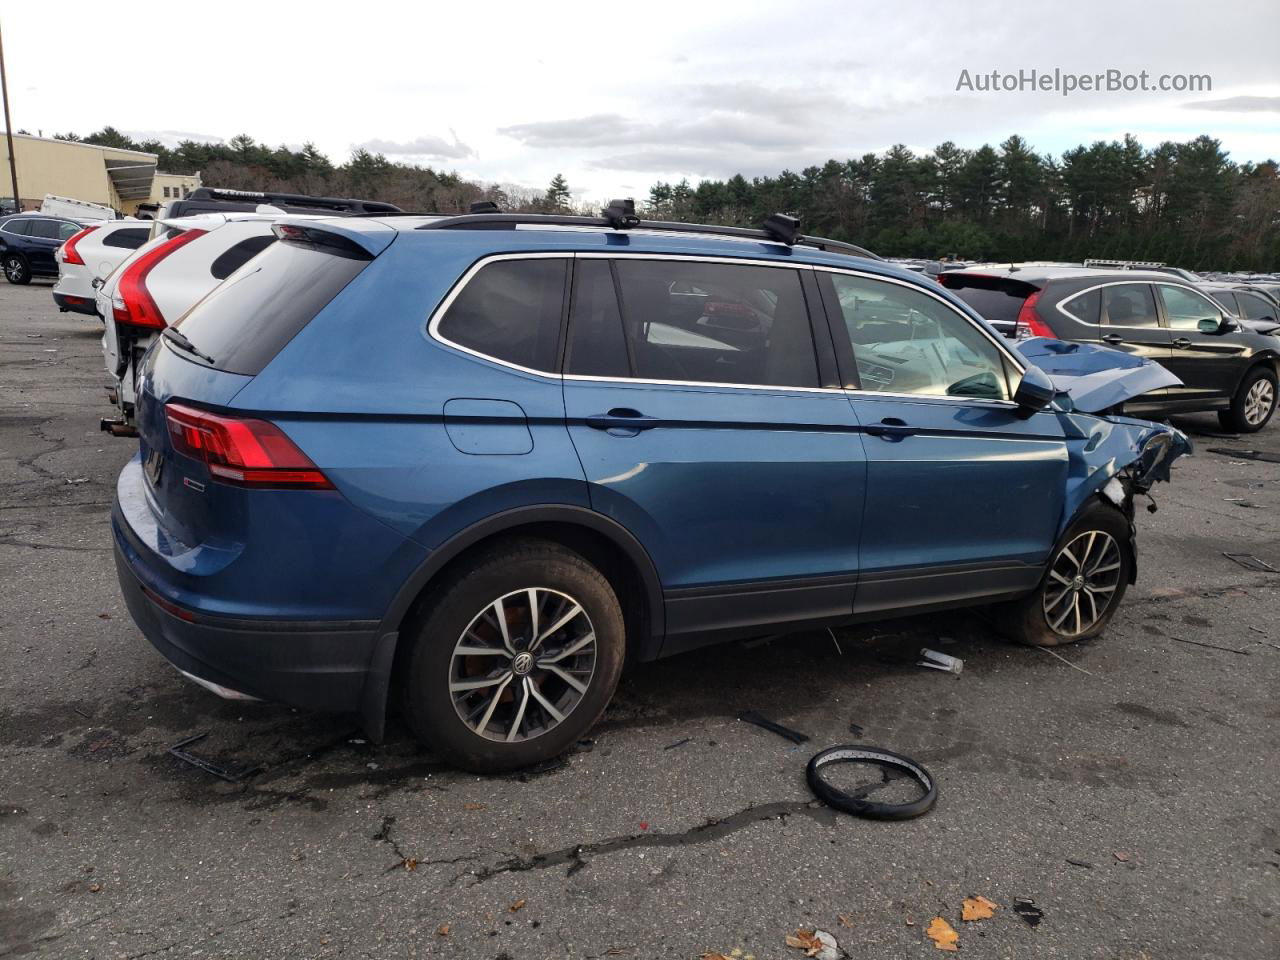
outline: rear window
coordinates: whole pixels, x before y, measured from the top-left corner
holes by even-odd
[[[239,374],[257,375],[277,353],[367,265],[368,260],[336,255],[299,244],[284,242],[273,244],[249,264],[219,285],[174,324],[197,349],[211,357],[213,368]]]
[[[210,266],[211,275],[216,279],[224,280],[255,256],[272,244],[276,239],[273,233],[245,238],[238,242],[214,259]]]
[[[947,271],[939,276],[942,284],[989,322],[1015,324],[1024,300],[1036,289],[1028,283],[1005,283],[999,278],[969,276]]]
[[[137,249],[149,239],[150,231],[146,226],[141,228],[126,228],[113,231],[106,236],[102,243],[103,247],[111,247],[129,249]]]

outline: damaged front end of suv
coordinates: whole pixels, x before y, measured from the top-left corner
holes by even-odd
[[[1169,480],[1173,461],[1192,452],[1192,444],[1185,434],[1172,426],[1129,417],[1119,412],[1127,401],[1151,391],[1181,384],[1181,380],[1154,362],[1105,347],[1037,338],[1020,343],[1017,350],[1051,378],[1056,390],[1054,404],[1066,435],[1069,468],[1062,523],[1064,529],[1091,497],[1099,495],[1123,511],[1132,525],[1135,496],[1146,495],[1155,483]],[[1136,564],[1129,569],[1131,578],[1136,577]],[[1154,500],[1149,508],[1154,513]]]

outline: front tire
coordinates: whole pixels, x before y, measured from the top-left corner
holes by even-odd
[[[479,773],[499,772],[533,765],[556,757],[577,742],[597,722],[615,691],[625,655],[625,627],[620,605],[607,579],[581,556],[557,544],[541,540],[510,541],[473,559],[433,590],[431,603],[417,620],[403,678],[405,719],[417,738],[456,766]]]
[[[1247,373],[1233,398],[1230,409],[1219,412],[1219,423],[1226,429],[1237,433],[1253,433],[1259,431],[1268,423],[1275,411],[1280,392],[1277,388],[1277,377],[1275,372],[1267,367],[1260,366],[1254,368]]]
[[[1102,634],[1121,602],[1131,578],[1133,560],[1130,522],[1119,509],[1096,499],[1080,513],[1057,545],[1041,582],[1035,591],[998,609],[1002,631],[1014,641],[1033,646],[1055,646],[1094,638]]]
[[[28,285],[31,280],[31,273],[30,268],[25,259],[19,254],[10,253],[4,255],[2,263],[5,276],[9,283],[17,285]]]

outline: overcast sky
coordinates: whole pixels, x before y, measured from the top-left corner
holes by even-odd
[[[879,151],[900,142],[924,151],[947,139],[970,148],[1019,132],[1043,153],[1131,132],[1148,145],[1207,133],[1220,139],[1236,161],[1280,158],[1280,3],[1276,0],[1152,3],[1094,2],[854,2],[608,2],[330,3],[87,3],[6,3],[1,16],[14,128],[86,134],[109,123],[138,137],[225,139],[242,132],[273,145],[313,142],[338,163],[359,145],[394,159],[452,169],[470,178],[541,188],[560,171],[581,200],[645,194],[653,181],[764,174]],[[1085,73],[1209,74],[1211,92],[1084,93],[956,91],[962,73],[1031,70]]]

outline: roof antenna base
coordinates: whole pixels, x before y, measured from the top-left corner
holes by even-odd
[[[789,246],[793,246],[802,239],[799,219],[779,213],[775,213],[766,218],[762,224],[762,230],[773,239]]]
[[[641,222],[636,213],[634,199],[629,198],[625,199],[613,199],[602,212],[602,217],[615,229],[621,230],[635,227]]]

